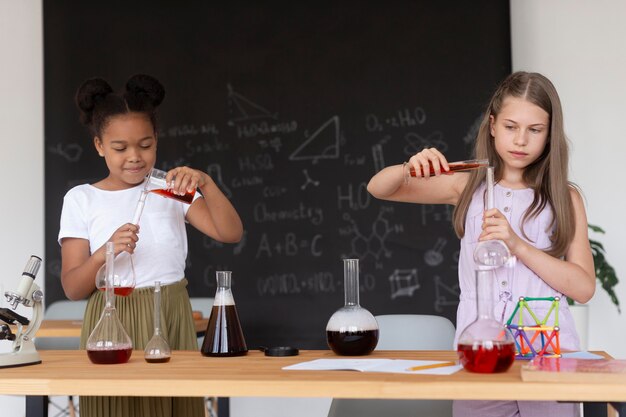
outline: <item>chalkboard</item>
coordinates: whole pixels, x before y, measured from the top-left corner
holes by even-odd
[[[166,169],[185,164],[210,173],[242,216],[246,234],[239,244],[219,244],[189,227],[189,253],[186,272],[191,296],[214,296],[216,270],[232,270],[234,297],[249,346],[288,344],[304,348],[325,348],[325,327],[330,315],[344,304],[342,258],[360,258],[360,304],[374,314],[402,313],[439,314],[454,320],[458,299],[457,272],[458,243],[451,226],[452,207],[392,203],[374,199],[366,191],[367,180],[384,166],[400,163],[427,145],[437,147],[452,160],[467,159],[485,106],[497,83],[510,72],[510,35],[508,2],[366,1],[254,4],[150,1],[116,2],[53,1],[44,1],[45,99],[46,302],[65,298],[60,285],[60,249],[56,241],[63,195],[71,186],[100,179],[107,173],[78,117],[72,98],[76,89],[87,77],[102,76],[118,89],[134,73],[148,73],[162,80],[167,96],[160,110],[158,168]]]

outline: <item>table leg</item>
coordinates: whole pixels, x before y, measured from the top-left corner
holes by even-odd
[[[218,397],[217,402],[217,413],[218,417],[229,417],[229,398],[227,397]]]
[[[26,396],[26,417],[48,417],[48,396]]]

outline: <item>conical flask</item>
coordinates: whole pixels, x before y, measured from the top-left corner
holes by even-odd
[[[245,355],[248,351],[239,319],[234,299],[231,288],[231,271],[216,271],[217,288],[212,309],[201,349],[201,353],[205,356],[238,356]]]
[[[107,242],[106,247],[106,276],[108,277],[105,295],[106,299],[105,307],[99,320],[89,337],[87,341],[87,353],[89,358],[93,363],[100,364],[115,364],[128,362],[132,353],[132,342],[118,318],[115,306],[115,297],[112,285],[112,280],[114,273],[114,251],[112,242]]]
[[[379,335],[379,326],[373,315],[359,304],[359,259],[344,259],[344,281],[345,305],[335,312],[327,323],[326,332],[328,346],[338,355],[348,355],[352,356],[369,354],[374,350],[377,344]]]
[[[512,365],[515,355],[514,341],[510,333],[504,324],[498,322],[493,316],[493,296],[494,270],[480,269],[476,271],[476,289],[477,319],[462,332],[458,340],[457,352],[461,363],[466,370],[479,373],[492,373],[505,372]]]
[[[171,350],[169,345],[162,333],[160,328],[161,316],[161,290],[160,281],[156,281],[154,288],[154,332],[152,337],[144,349],[144,359],[150,363],[160,363],[169,362],[171,355]]]
[[[136,283],[136,276],[133,255],[125,251],[121,251],[115,258],[115,272],[112,283],[115,295],[123,296],[127,296],[134,290]],[[144,187],[138,200],[132,222],[133,225],[138,225],[145,203],[148,192]],[[104,291],[106,287],[107,276],[105,271],[106,265],[102,265],[96,273],[95,283],[98,290]]]

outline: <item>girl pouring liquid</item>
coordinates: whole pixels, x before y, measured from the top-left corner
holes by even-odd
[[[135,289],[126,297],[117,297],[116,310],[132,341],[134,349],[144,349],[153,332],[153,287],[156,280],[161,282],[161,321],[164,333],[172,350],[197,350],[197,342],[184,269],[187,252],[186,221],[207,236],[221,242],[238,243],[243,233],[242,223],[235,209],[207,173],[188,167],[177,167],[167,172],[166,180],[175,194],[184,195],[198,189],[191,204],[172,199],[152,196],[146,205],[139,224],[129,223],[144,187],[145,180],[155,164],[157,147],[156,111],[166,93],[160,82],[148,75],[135,75],[129,79],[123,92],[116,92],[102,79],[89,79],[77,90],[76,99],[82,121],[90,130],[95,148],[108,167],[108,176],[94,183],[80,185],[69,190],[64,198],[58,239],[61,245],[62,257],[61,281],[66,296],[73,300],[88,298],[81,338],[81,348],[85,348],[86,339],[93,329],[104,306],[103,291],[96,291],[94,276],[105,261],[105,243],[113,241],[115,256],[124,251],[133,254],[136,276]],[[80,412],[83,417],[142,416],[161,417],[184,416],[204,416],[203,398],[85,397],[80,396]]]
[[[577,187],[568,181],[568,144],[564,133],[561,103],[553,85],[544,75],[517,71],[502,82],[491,99],[482,122],[475,142],[474,157],[489,160],[495,171],[495,208],[486,210],[484,202],[485,186],[483,170],[450,173],[449,162],[441,152],[433,148],[424,150],[414,155],[404,164],[384,168],[370,180],[368,190],[374,196],[383,200],[428,204],[449,204],[455,206],[453,218],[454,228],[461,241],[458,272],[460,289],[456,339],[476,317],[476,298],[474,280],[475,265],[472,253],[477,243],[496,239],[504,242],[516,260],[511,273],[500,272],[492,285],[496,286],[495,317],[505,320],[510,316],[520,296],[533,297],[564,295],[580,303],[586,303],[594,294],[596,281],[592,256],[587,233],[587,222],[583,200]],[[455,401],[453,405],[454,416],[578,416],[579,404],[530,401]],[[579,350],[579,341],[567,303],[561,302],[559,313],[561,350]],[[420,174],[413,178],[406,173],[410,169]]]

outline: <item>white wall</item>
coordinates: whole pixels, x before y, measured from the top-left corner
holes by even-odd
[[[3,270],[0,275],[1,305],[5,308],[4,290],[15,289],[27,260],[32,253],[43,258],[44,252],[43,128],[43,75],[42,8],[41,0],[0,0],[0,177],[2,181],[2,192],[0,196],[0,264]],[[24,397],[0,396],[0,408],[3,417],[24,416]],[[45,272],[42,266],[37,279],[38,285],[43,286]],[[21,314],[28,315],[26,311],[19,310]],[[4,340],[2,346],[9,345]]]
[[[591,235],[604,243],[609,262],[614,266],[621,281],[616,290],[625,312],[620,316],[604,291],[598,286],[595,296],[589,304],[589,349],[606,350],[615,357],[626,358],[626,333],[622,332],[626,322],[626,259],[623,253],[623,240],[626,235],[626,222],[623,215],[626,204],[626,196],[622,170],[626,147],[625,121],[626,116],[626,3],[620,0],[511,0],[513,69],[538,71],[550,78],[557,88],[563,104],[566,131],[572,144],[571,177],[582,189],[586,197],[588,221],[605,229],[606,235]]]

